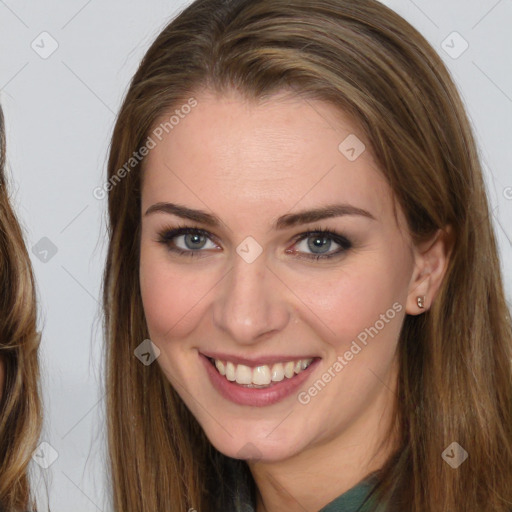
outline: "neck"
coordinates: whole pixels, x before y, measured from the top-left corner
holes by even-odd
[[[248,463],[257,487],[257,495],[256,512],[276,512],[284,510],[291,512],[316,512],[367,477],[371,473],[381,468],[388,458],[397,448],[398,434],[394,424],[390,438],[385,437],[387,430],[393,423],[393,402],[394,394],[387,388],[374,406],[371,413],[354,421],[341,435],[321,441],[287,459],[274,462],[262,462]]]

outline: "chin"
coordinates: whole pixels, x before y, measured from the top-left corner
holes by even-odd
[[[211,423],[204,428],[205,433],[212,445],[220,452],[228,457],[250,461],[277,462],[292,457],[304,449],[306,444],[302,435],[300,444],[294,440],[293,432],[286,432],[280,431],[279,436],[273,434],[271,428],[264,428],[256,421],[251,428],[247,423],[235,425],[232,421],[229,433],[217,424],[213,425]],[[279,423],[274,422],[273,429]],[[265,433],[270,431],[270,435]]]

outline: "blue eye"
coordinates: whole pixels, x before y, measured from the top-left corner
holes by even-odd
[[[301,254],[300,258],[315,260],[331,258],[340,255],[348,250],[352,247],[352,243],[344,236],[335,232],[323,230],[319,228],[307,232],[300,235],[295,239],[294,246],[299,243],[306,241],[305,246],[302,251],[294,249],[285,251],[288,253]],[[176,254],[191,257],[196,257],[202,252],[202,249],[216,249],[219,247],[211,241],[212,235],[208,232],[199,228],[185,227],[163,230],[159,235],[158,242],[167,246],[168,250]],[[340,247],[333,252],[328,250],[332,248],[333,243]],[[306,250],[311,251],[309,254],[303,251]],[[208,242],[212,245],[208,248]]]
[[[205,243],[210,237],[210,233],[198,228],[183,227],[175,229],[165,230],[159,234],[159,242],[168,246],[169,251],[174,252],[180,255],[184,255],[193,257],[198,255],[198,252],[205,247]],[[182,247],[177,246],[177,242],[175,242],[181,238],[182,240]],[[213,247],[206,247],[211,249]]]
[[[303,254],[303,257],[314,260],[331,258],[339,255],[350,249],[352,246],[351,242],[345,237],[338,233],[319,229],[315,229],[301,235],[296,239],[295,244],[305,241],[305,248],[312,252],[310,254],[306,254],[301,251],[295,251]],[[333,252],[329,252],[333,244],[333,243],[341,247]]]

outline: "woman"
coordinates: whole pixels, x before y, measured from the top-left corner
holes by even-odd
[[[21,230],[10,203],[4,171],[5,159],[5,139],[3,114],[0,108],[0,248],[1,252],[0,275],[2,286],[0,313],[0,330],[2,337],[0,345],[1,404],[0,410],[0,510],[10,511],[23,511],[34,506],[30,491],[27,469],[38,440],[42,423],[39,383],[38,351],[40,336],[36,329],[36,304],[34,280],[29,257],[25,247]]]
[[[512,510],[512,446],[511,327],[503,290],[495,239],[474,139],[460,98],[445,66],[423,37],[397,14],[376,1],[314,0],[196,0],[163,30],[144,57],[124,100],[114,131],[108,167],[110,237],[104,285],[108,372],[108,423],[114,505],[117,511],[223,510],[292,511],[377,510],[427,512],[452,510],[502,512]]]

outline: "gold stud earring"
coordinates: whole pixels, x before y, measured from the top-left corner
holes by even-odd
[[[423,309],[425,306],[424,307],[425,296],[418,296],[417,299],[417,303],[418,307]]]

